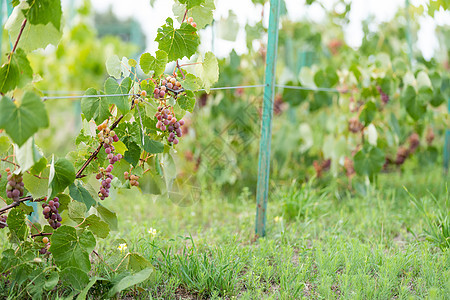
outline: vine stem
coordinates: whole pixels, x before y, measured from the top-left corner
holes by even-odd
[[[188,9],[186,9],[181,23],[183,23],[185,20],[187,15]]]
[[[49,236],[53,234],[51,233],[47,233],[42,232],[35,234],[31,235],[31,239],[32,238],[40,236]]]
[[[12,203],[6,206],[1,208],[0,210],[0,214],[1,214],[9,210],[10,209],[20,205],[20,203],[27,201],[31,201],[36,202],[45,201],[46,197],[35,199],[32,198],[32,196],[29,196],[22,198],[17,201],[15,201]]]
[[[107,265],[109,269],[113,272],[115,272],[114,268],[113,270],[112,268],[107,262],[106,264],[106,260],[105,262],[102,257],[94,250],[93,249],[93,253],[106,265]]]
[[[18,35],[12,50],[8,57],[8,60],[10,60],[11,56],[15,51],[18,45],[20,39],[22,35],[27,22],[27,19],[23,19],[25,20],[23,21]]]
[[[103,144],[100,144],[97,148],[92,154],[86,161],[80,169],[76,174],[76,178],[83,178],[82,173],[92,161],[94,159],[95,159],[98,154],[103,146]],[[112,130],[117,127],[118,123],[121,121],[124,116],[125,115],[122,115],[111,125],[110,130]]]

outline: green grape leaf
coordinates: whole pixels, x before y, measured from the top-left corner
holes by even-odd
[[[7,222],[10,233],[10,238],[11,242],[13,242],[24,241],[27,237],[28,231],[28,227],[25,221],[25,213],[21,209],[15,208],[10,211],[8,215]]]
[[[339,79],[339,78],[336,72],[333,67],[329,66],[324,70],[319,70],[314,76],[314,82],[317,87],[321,87],[330,88],[334,86],[338,83]]]
[[[127,148],[128,149],[124,154],[123,158],[132,165],[136,166],[139,161],[141,150],[137,143],[134,142],[131,137],[126,137],[123,141]]]
[[[81,202],[85,204],[89,211],[90,207],[96,204],[96,202],[88,191],[83,187],[81,182],[79,181],[78,180],[77,184],[73,183],[69,186],[69,195],[75,200],[79,202]]]
[[[137,61],[134,59],[130,59],[129,58],[128,63],[131,67],[136,67],[137,65]]]
[[[225,40],[234,42],[235,40],[236,42],[237,35],[239,31],[240,26],[238,22],[238,19],[235,13],[231,10],[229,10],[227,18],[221,18],[217,23],[217,33],[218,37]],[[251,31],[251,26],[246,25],[246,29],[250,29]],[[246,38],[252,38],[250,37],[252,36],[248,37]]]
[[[373,120],[376,114],[377,110],[376,104],[374,102],[370,101],[368,101],[364,106],[364,107],[359,116],[359,120],[361,121],[364,126],[368,126]]]
[[[0,100],[0,129],[3,128],[10,137],[20,148],[33,134],[37,132],[39,128],[46,128],[49,124],[47,112],[44,105],[39,97],[34,92],[26,92],[23,97],[21,102],[18,106],[7,97],[2,97]]]
[[[81,202],[69,202],[68,207],[68,214],[70,218],[76,222],[81,223],[85,218],[85,216],[87,209],[85,204]]]
[[[6,153],[12,145],[12,144],[8,136],[4,135],[5,136],[0,136],[0,153]]]
[[[408,85],[403,91],[401,97],[401,101],[403,105],[408,113],[413,119],[417,121],[418,120],[426,113],[426,103],[421,103],[418,96],[417,95],[415,90],[412,86]]]
[[[49,44],[57,45],[62,35],[62,26],[56,27],[53,23],[41,24],[32,24],[29,20],[24,28],[18,44],[18,47],[28,52],[41,48],[45,48]],[[27,2],[21,2],[19,6],[15,7],[11,15],[6,22],[5,27],[9,32],[11,41],[15,41],[20,33],[23,22],[26,19],[22,11],[28,7]],[[48,8],[44,9],[48,11]]]
[[[325,106],[330,106],[332,103],[332,97],[330,94],[330,93],[324,91],[314,92],[313,100],[310,103],[310,110],[313,111],[317,110]]]
[[[195,106],[195,97],[193,92],[188,90],[185,94],[179,95],[177,99],[177,103],[180,107],[182,109],[191,112],[193,112],[193,110]]]
[[[105,120],[111,115],[109,111],[109,104],[104,97],[81,98],[81,110],[85,117],[88,121],[92,119],[97,123],[95,124],[101,124]],[[85,93],[85,95],[99,95],[99,92],[93,88],[89,88]]]
[[[105,222],[101,220],[99,216],[92,214],[85,219],[79,227],[82,228],[86,228],[90,230],[94,235],[100,238],[106,238],[108,235],[110,230],[109,225]]]
[[[197,6],[204,4],[205,0],[178,0],[181,4],[185,4],[187,9],[190,9]]]
[[[158,33],[155,40],[159,45],[159,50],[165,51],[168,55],[168,60],[173,61],[177,59],[185,57],[189,58],[195,53],[200,42],[199,36],[197,34],[197,30],[193,27],[186,23],[182,23],[180,29],[174,29],[173,24],[173,20],[167,17],[166,22],[162,27],[158,29]]]
[[[61,25],[61,17],[62,13],[61,6],[61,0],[27,0],[28,5],[29,3],[29,8],[22,10],[22,11],[27,19],[31,24],[43,24],[52,23],[55,27],[55,28],[59,29]]]
[[[143,148],[147,153],[152,154],[162,153],[164,149],[164,145],[161,142],[150,139],[148,136],[145,136],[144,139],[144,143]]]
[[[29,62],[24,51],[20,48],[18,48],[15,53],[12,54],[9,61],[3,65],[0,69],[0,92],[4,94],[9,91],[13,90],[17,87],[22,87],[26,85],[32,78],[33,71],[32,70]]]
[[[109,75],[116,78],[116,79],[120,79],[122,71],[121,70],[122,67],[121,62],[118,56],[117,55],[113,55],[107,59],[105,64],[106,66],[107,71]]]
[[[209,93],[211,86],[218,80],[219,76],[219,70],[218,63],[217,59],[212,52],[206,52],[203,61],[200,56],[198,61],[202,63],[196,66],[196,71],[199,78],[200,78],[207,93]]]
[[[76,290],[77,291],[81,291],[89,282],[89,276],[87,275],[87,271],[81,269],[77,267],[73,267],[71,266],[62,270],[60,274],[61,275],[61,279],[64,285],[68,286]]]
[[[46,280],[44,285],[44,289],[47,291],[49,291],[51,290],[58,284],[59,280],[59,275],[57,271],[52,271],[49,276]]]
[[[355,171],[360,175],[367,175],[371,180],[373,176],[380,172],[385,162],[385,153],[379,148],[368,145],[364,145],[364,147],[360,151],[355,154],[354,159],[354,163]]]
[[[49,250],[52,254],[57,266],[61,268],[75,267],[80,269],[85,272],[89,272],[91,268],[89,257],[89,253],[91,253],[96,244],[95,238],[91,232],[85,231],[77,235],[76,229],[70,226],[63,225],[54,232],[50,239],[51,245]]]
[[[197,90],[200,88],[200,83],[199,85],[200,79],[198,78],[192,74],[187,74],[184,80],[183,82],[182,80],[182,87],[186,90],[196,91]]]
[[[21,173],[23,173],[27,171],[37,163],[42,157],[34,142],[34,138],[29,138],[23,145],[19,147],[16,145],[14,146],[16,154],[17,162],[19,164]]]
[[[149,53],[145,53],[141,55],[139,63],[140,63],[140,66],[144,73],[148,74],[151,71],[155,72],[154,73],[154,77],[157,77],[162,74],[165,70],[166,66],[168,62],[168,55],[165,51],[159,50],[155,53],[156,58]]]
[[[105,85],[105,94],[128,94],[131,87],[132,81],[129,77],[125,78],[120,85],[117,82],[114,78],[111,77],[106,80]],[[129,96],[109,96],[111,97],[106,97],[109,103],[116,105],[119,110],[122,114],[127,114],[130,110],[130,106],[128,100]]]
[[[41,177],[42,178],[39,178],[31,174],[27,173],[27,172],[23,174],[23,181],[27,189],[32,195],[34,198],[38,198],[43,197],[47,195],[48,187],[48,180],[47,178],[48,174],[48,170],[47,168],[45,173],[44,171]]]
[[[149,268],[153,268],[152,264],[146,259],[137,253],[129,253],[126,260],[126,266],[127,270],[135,272],[138,272],[144,269]]]
[[[123,290],[142,282],[148,279],[153,271],[153,268],[147,268],[135,274],[126,276],[116,283],[111,289],[108,294],[108,297],[114,297],[115,294],[118,293]]]
[[[102,220],[106,222],[109,226],[111,230],[118,230],[118,222],[117,218],[116,213],[113,212],[107,209],[106,207],[99,205],[96,209]]]
[[[74,182],[75,178],[75,169],[73,165],[68,160],[64,158],[60,158],[55,162],[53,157],[50,168],[49,181],[49,189],[48,194],[50,199],[51,199],[61,192],[68,186]]]
[[[201,5],[193,7],[192,9],[189,9],[186,18],[192,17],[197,25],[197,29],[202,29],[213,21],[213,11],[215,8],[214,0],[206,0]],[[174,14],[179,22],[182,23],[183,18],[186,10],[186,5],[175,2],[172,8]]]
[[[304,90],[288,89],[283,89],[283,93],[282,100],[286,102],[295,107],[299,105],[308,99],[308,98],[311,93],[311,91]],[[291,86],[297,86],[301,87],[301,84],[297,82],[290,81],[286,83],[286,85]]]

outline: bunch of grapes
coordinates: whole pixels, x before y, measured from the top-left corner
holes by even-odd
[[[347,157],[345,157],[344,162],[344,167],[346,171],[346,176],[349,178],[353,177],[356,172],[355,173],[354,165],[354,161]]]
[[[47,250],[50,248],[50,243],[48,237],[43,237],[42,241],[45,245],[44,247],[39,250],[40,254],[50,254],[52,253]]]
[[[42,205],[44,218],[48,220],[49,225],[54,229],[60,228],[62,219],[59,213],[58,209],[60,205],[58,196],[52,199],[54,200],[49,200],[47,204],[45,201]]]
[[[124,176],[125,180],[129,180],[130,181],[130,185],[133,186],[137,186],[135,187],[139,186],[139,182],[138,181],[139,177],[135,175],[131,174],[130,176],[129,172],[124,172]]]
[[[349,131],[353,132],[351,133],[356,133],[361,131],[364,127],[362,123],[357,119],[359,118],[354,117],[349,119],[348,124]]]
[[[101,200],[103,200],[108,197],[109,197],[109,190],[111,187],[111,182],[114,177],[111,173],[113,169],[113,165],[111,163],[106,169],[102,167],[100,168],[100,172],[96,175],[96,179],[101,180],[101,187],[98,194]]]
[[[197,25],[194,21],[193,17],[190,17],[186,19],[186,23],[187,23],[194,27],[195,29],[197,26]]]
[[[380,94],[382,102],[385,104],[387,104],[388,103],[390,98],[389,97],[385,92],[384,94],[384,92],[380,86],[377,86],[377,89]]]
[[[417,148],[419,147],[420,143],[420,138],[418,134],[416,133],[412,133],[409,137],[409,145],[410,143],[409,151],[410,153],[414,153]]]
[[[399,165],[403,164],[406,159],[409,155],[409,151],[406,147],[400,146],[402,147],[399,147],[398,151],[397,151],[395,163],[398,165]]]
[[[12,199],[14,201],[19,201],[20,197],[23,196],[24,190],[24,186],[22,174],[18,174],[18,175],[13,174],[9,168],[6,169],[7,174],[7,178],[8,182],[6,186],[6,191],[7,197]]]
[[[155,115],[158,121],[155,127],[163,131],[168,131],[169,135],[168,136],[168,143],[178,144],[179,140],[174,136],[181,137],[182,135],[181,127],[185,124],[184,120],[177,121],[176,117],[172,115],[171,111],[167,108],[162,107],[158,107],[158,111]]]
[[[100,125],[99,125],[97,129],[99,130],[98,136],[100,141],[103,145],[106,154],[110,164],[113,164],[118,161],[122,158],[122,154],[114,155],[115,148],[112,144],[112,143],[117,141],[118,143],[119,139],[117,135],[114,131],[107,127],[107,123],[106,122]]]
[[[176,93],[182,88],[181,84],[182,83],[177,80],[175,76],[167,76],[166,78],[162,80],[160,86],[155,87],[154,91],[154,95],[155,99],[164,98],[168,90],[170,90]]]
[[[430,127],[429,126],[426,136],[426,140],[428,145],[430,146],[432,143],[435,137],[435,135],[432,128]]]
[[[7,226],[6,221],[7,223],[7,215],[0,215],[0,229],[2,229],[6,227]]]

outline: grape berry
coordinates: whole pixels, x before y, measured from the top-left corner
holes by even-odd
[[[158,111],[155,115],[158,121],[157,122],[156,127],[162,131],[166,131],[167,129],[168,135],[168,143],[178,144],[179,140],[175,137],[181,137],[182,135],[181,127],[185,124],[184,120],[177,121],[176,117],[172,114],[170,110],[161,106],[158,107]]]
[[[129,180],[130,181],[130,185],[133,186],[137,186],[135,187],[139,186],[139,182],[138,181],[139,177],[135,175],[131,174],[130,176],[129,172],[124,172],[124,176],[125,180]]]
[[[159,86],[155,87],[154,92],[154,98],[158,99],[162,98],[161,99],[165,98],[167,91],[171,91],[175,93],[178,93],[182,88],[181,82],[177,81],[176,77],[174,76],[169,76],[167,77],[161,81]]]
[[[6,226],[7,219],[7,215],[0,215],[0,229],[2,229],[6,227],[7,225]]]
[[[45,245],[44,247],[39,250],[39,253],[44,255],[45,254],[50,254],[52,253],[47,250],[50,248],[50,243],[48,238],[47,237],[43,237],[42,241]]]
[[[193,18],[192,17],[188,17],[190,18],[187,18],[186,22],[195,28],[197,27],[197,24],[195,23]]]
[[[7,171],[7,176],[8,182],[6,186],[6,191],[7,197],[12,199],[14,201],[19,201],[20,197],[23,196],[24,192],[24,186],[22,174],[14,175],[16,174],[11,173],[10,169],[9,168],[5,171]]]
[[[111,144],[114,142],[118,142],[119,139],[116,133],[108,128],[106,122],[102,123],[104,124],[99,125],[97,129],[99,130],[98,136],[100,141],[103,145],[106,154],[109,161],[109,166],[105,168],[100,168],[100,172],[96,175],[96,179],[101,180],[101,187],[98,194],[101,200],[103,200],[109,196],[109,190],[111,186],[111,182],[114,177],[111,173],[114,163],[123,159],[121,154],[114,155],[115,147]]]
[[[58,209],[60,205],[58,196],[52,199],[54,200],[49,200],[47,204],[45,201],[42,205],[43,210],[43,214],[45,218],[53,229],[56,229],[60,227],[62,219],[59,213]]]

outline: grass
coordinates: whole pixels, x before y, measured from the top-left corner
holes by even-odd
[[[422,172],[417,176],[410,170],[402,174],[382,174],[375,185],[356,184],[355,190],[349,191],[336,181],[319,189],[317,181],[301,184],[294,181],[288,186],[282,186],[271,194],[268,210],[266,237],[254,240],[255,201],[250,189],[243,189],[238,197],[231,199],[212,185],[204,188],[197,202],[187,201],[183,205],[141,194],[136,190],[120,191],[103,203],[116,212],[119,219],[119,231],[98,242],[97,251],[103,257],[104,262],[93,256],[93,275],[115,278],[109,267],[115,268],[125,255],[117,249],[118,243],[127,243],[128,251],[139,252],[154,265],[155,271],[150,280],[121,294],[119,298],[148,299],[387,299],[450,299],[450,252],[448,246],[449,193],[445,186],[447,181],[438,170]],[[102,285],[96,284],[90,291],[91,298],[102,299]],[[151,227],[157,230],[156,236],[148,232]]]
[[[387,174],[380,177],[376,188],[364,187],[363,192],[341,190],[334,185],[320,190],[310,183],[301,185],[294,182],[291,186],[282,188],[272,196],[269,204],[266,237],[255,241],[253,235],[255,212],[254,199],[246,188],[237,199],[228,199],[215,190],[203,191],[199,202],[183,207],[169,201],[157,200],[131,192],[118,193],[116,199],[108,204],[119,213],[120,231],[115,238],[125,238],[130,251],[140,252],[154,264],[156,270],[153,279],[134,291],[133,297],[148,299],[197,299],[201,298],[280,299],[310,298],[315,299],[376,299],[411,298],[448,299],[450,294],[450,251],[427,237],[426,233],[440,219],[432,216],[448,216],[448,193],[445,188],[445,180],[438,171],[432,171],[420,176],[393,174]],[[100,250],[113,265],[120,257],[120,252],[111,247],[108,240]],[[402,187],[407,187],[428,209],[428,219]],[[147,232],[150,227],[158,229],[156,238]]]

